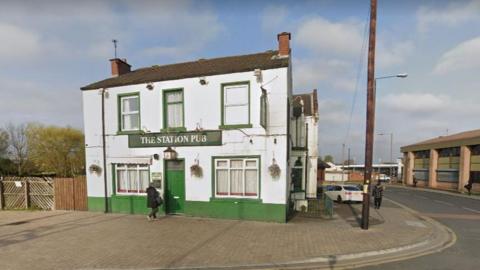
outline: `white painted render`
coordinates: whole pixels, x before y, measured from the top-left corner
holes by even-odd
[[[112,195],[112,163],[125,163],[150,162],[150,173],[159,172],[163,174],[163,152],[166,147],[144,148],[128,148],[128,135],[118,135],[118,99],[116,95],[135,92],[140,93],[140,127],[148,133],[159,133],[163,127],[162,89],[184,88],[184,124],[188,132],[200,125],[204,130],[218,130],[221,123],[221,84],[248,80],[250,84],[250,122],[254,127],[237,130],[222,130],[223,146],[203,146],[175,147],[179,158],[185,158],[185,182],[186,200],[195,201],[208,201],[212,196],[212,156],[260,156],[260,198],[265,203],[285,204],[287,200],[289,177],[290,173],[287,160],[288,150],[287,134],[288,108],[287,104],[291,90],[291,76],[289,67],[262,71],[264,85],[268,95],[268,125],[267,130],[260,126],[260,109],[261,83],[257,83],[254,71],[210,76],[206,77],[207,85],[201,85],[198,78],[190,78],[158,82],[153,82],[154,90],[148,90],[144,84],[116,87],[107,89],[108,96],[105,100],[105,110],[108,196]],[[87,168],[93,164],[103,167],[101,109],[101,90],[83,91],[83,105]],[[99,175],[87,171],[88,197],[104,197],[103,173]],[[282,170],[279,178],[273,179],[267,171],[274,157]],[[190,168],[197,156],[203,171],[203,177],[199,178],[190,175]],[[152,160],[153,154],[160,154],[160,160]]]

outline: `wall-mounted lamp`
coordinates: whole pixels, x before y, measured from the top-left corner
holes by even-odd
[[[159,158],[159,154],[154,154],[153,157],[153,159],[158,160],[159,160],[160,156]]]
[[[208,82],[207,82],[205,77],[200,77],[199,79],[199,83],[202,85],[206,85]]]
[[[254,75],[256,78],[256,82],[259,83],[263,82],[263,78],[261,69],[255,69],[254,71]]]
[[[146,88],[151,91],[152,89],[153,91],[154,87],[153,83],[147,83]]]
[[[177,158],[177,152],[173,149],[170,147],[168,147],[164,152],[164,159],[167,160],[176,160]]]

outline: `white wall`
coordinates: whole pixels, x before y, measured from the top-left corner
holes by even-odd
[[[260,100],[261,90],[252,71],[223,75],[207,76],[207,85],[200,85],[198,78],[183,79],[153,83],[154,90],[148,91],[145,84],[118,87],[107,89],[108,96],[105,100],[105,111],[107,142],[107,166],[109,195],[111,192],[111,163],[132,158],[148,158],[157,152],[162,158],[165,148],[128,148],[128,135],[117,135],[118,121],[117,94],[140,92],[141,127],[153,132],[160,132],[163,126],[162,89],[184,88],[185,126],[187,130],[194,130],[200,121],[204,130],[218,130],[221,123],[221,84],[240,81],[250,81],[250,120],[253,128],[242,129],[245,134],[238,130],[223,130],[223,146],[177,147],[178,157],[185,158],[186,200],[208,201],[212,195],[211,173],[211,156],[256,155],[261,156],[261,198],[264,203],[286,203],[286,185],[288,172],[287,155],[287,132],[288,68],[281,68],[263,71],[263,82],[273,81],[263,87],[267,90],[269,107],[268,132],[260,125]],[[83,91],[84,117],[87,169],[92,163],[103,167],[102,159],[101,96],[98,90]],[[103,177],[87,172],[88,196],[104,196]],[[191,177],[189,169],[198,155],[204,173],[202,178]],[[274,156],[282,171],[280,179],[272,179],[268,173],[268,168]],[[163,172],[163,160],[153,160],[150,168],[151,172]]]

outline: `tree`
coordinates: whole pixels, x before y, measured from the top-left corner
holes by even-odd
[[[5,157],[7,153],[7,151],[9,144],[9,137],[8,132],[3,129],[0,129],[0,158]]]
[[[84,174],[85,164],[84,135],[80,130],[69,127],[45,126],[38,124],[32,124],[27,127],[27,132],[29,153],[29,157],[40,171],[46,173],[54,173],[59,176],[69,177],[80,174]]]
[[[9,143],[8,150],[9,148],[8,154],[10,155],[11,159],[17,167],[17,173],[19,176],[23,174],[27,163],[28,153],[26,133],[26,125],[24,124],[15,125],[11,123],[6,126],[6,131],[8,135],[8,145]]]
[[[332,155],[325,155],[324,160],[324,162],[329,162],[334,163],[334,160]]]

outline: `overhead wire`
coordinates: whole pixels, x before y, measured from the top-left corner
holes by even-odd
[[[349,138],[352,122],[356,102],[360,79],[362,72],[364,69],[364,62],[366,54],[365,53],[366,50],[368,33],[367,34],[369,18],[370,14],[370,10],[368,10],[367,15],[365,19],[364,28],[362,47],[361,47],[359,59],[357,69],[357,74],[356,79],[355,88],[351,105],[350,114],[347,128],[345,137],[343,142],[344,146]]]

